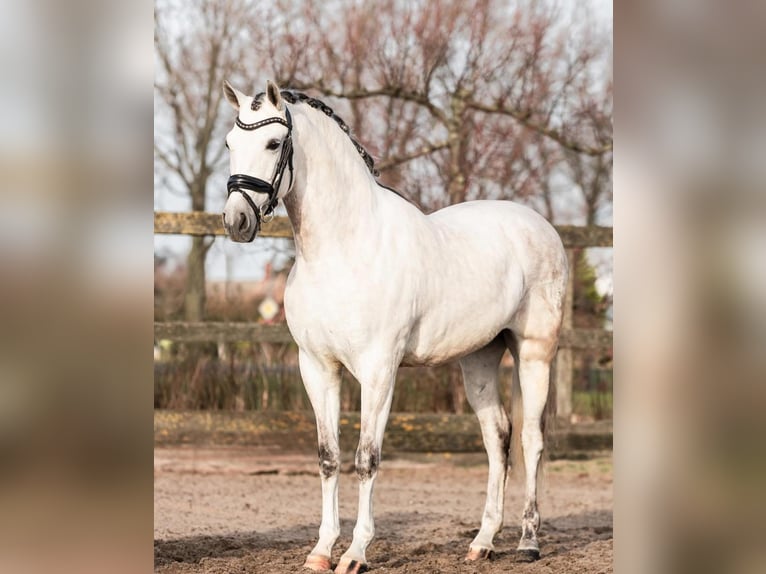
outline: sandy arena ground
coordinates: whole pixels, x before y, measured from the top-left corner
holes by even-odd
[[[612,572],[612,466],[610,456],[584,461],[547,462],[541,498],[541,559],[533,564],[517,563],[513,551],[520,535],[519,522],[523,501],[520,485],[511,481],[507,490],[505,527],[495,539],[496,559],[467,565],[462,559],[478,529],[485,499],[486,467],[484,454],[427,454],[384,458],[375,489],[376,538],[366,552],[371,571],[384,573],[599,573]],[[177,447],[155,449],[155,571],[165,574],[188,573],[301,573],[303,560],[314,544],[320,519],[320,485],[314,456],[277,454],[258,447],[229,447],[207,448]],[[356,512],[357,481],[349,462],[345,462],[340,482],[341,535],[333,555],[334,564],[350,542]]]

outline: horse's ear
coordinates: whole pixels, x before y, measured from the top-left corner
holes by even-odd
[[[283,109],[284,105],[279,88],[275,83],[270,80],[267,81],[266,91],[268,99],[275,108],[280,111]]]
[[[223,92],[228,102],[238,111],[240,107],[240,101],[246,96],[237,90],[225,79],[223,82]]]

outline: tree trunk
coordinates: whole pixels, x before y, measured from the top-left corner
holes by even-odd
[[[449,162],[448,173],[449,177],[448,188],[449,203],[453,205],[465,201],[467,188],[465,175],[463,169],[463,143],[461,129],[463,122],[463,115],[465,107],[464,101],[456,94],[452,96],[451,105],[451,120],[448,128],[449,138]]]
[[[204,321],[206,296],[205,291],[205,257],[208,247],[205,243],[205,237],[195,236],[192,239],[192,247],[187,258],[187,278],[184,299],[184,315],[185,321],[195,322]]]
[[[574,357],[572,348],[560,348],[556,355],[554,371],[556,390],[556,415],[570,421],[572,412],[573,362]],[[562,329],[571,329],[573,325],[573,304],[576,268],[576,252],[571,249],[567,249],[569,272],[562,325]]]
[[[184,314],[185,320],[190,322],[203,321],[205,316],[206,295],[205,290],[205,260],[207,251],[211,244],[206,242],[203,236],[193,236],[191,249],[187,257],[187,279],[184,300]],[[192,211],[205,211],[205,192],[207,180],[207,170],[204,164],[190,186],[189,192],[192,203]]]
[[[451,364],[449,370],[449,376],[453,405],[453,412],[456,414],[464,414],[465,410],[465,403],[466,397],[464,384],[461,370],[457,364]]]

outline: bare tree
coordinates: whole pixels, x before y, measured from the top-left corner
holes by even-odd
[[[347,101],[354,117],[351,124],[380,159],[379,166],[385,182],[400,186],[429,210],[467,199],[497,197],[522,199],[545,196],[545,180],[557,164],[563,170],[564,157],[609,158],[601,163],[611,165],[611,124],[601,124],[598,139],[583,134],[584,112],[611,118],[611,110],[603,108],[611,101],[611,93],[600,101],[592,95],[594,67],[603,68],[603,51],[609,44],[595,33],[574,34],[552,2],[520,2],[510,9],[506,3],[489,0],[467,3],[460,0],[414,3],[389,0],[367,3],[340,0],[334,3],[333,17],[312,0],[307,0],[293,16],[307,24],[291,28],[289,42],[272,41],[269,51],[275,75],[282,84],[315,91]],[[552,218],[553,212],[548,197],[544,205]]]
[[[155,29],[154,44],[157,67],[155,87],[155,103],[158,109],[155,142],[156,169],[164,173],[169,184],[190,198],[192,211],[205,211],[209,179],[216,169],[221,168],[225,150],[220,115],[222,109],[222,79],[238,75],[249,41],[249,31],[254,28],[253,8],[248,2],[237,0],[196,0],[180,4],[160,0],[155,7]],[[184,313],[186,321],[201,321],[204,315],[205,303],[205,256],[213,241],[202,237],[193,237],[192,246],[187,258],[187,279],[184,297]]]
[[[605,203],[612,203],[612,151],[590,156],[566,150],[564,155],[571,179],[582,195],[586,225],[596,225],[599,210]],[[584,138],[589,138],[593,141],[602,142],[611,137],[612,123],[612,84],[610,80],[603,90],[594,94],[586,92],[580,95],[581,108],[578,113],[580,120],[578,127]]]
[[[533,203],[552,221],[556,216],[556,195],[563,178],[580,193],[587,222],[593,224],[599,207],[611,199],[611,72],[608,62],[609,40],[605,32],[588,25],[587,10],[576,15],[585,21],[575,30],[560,7],[553,2],[524,1],[512,5],[495,0],[420,2],[393,0],[359,3],[352,0],[335,0],[332,11],[312,0],[298,4],[278,1],[273,7],[284,16],[270,31],[269,52],[275,78],[284,86],[316,91],[344,103],[351,114],[350,125],[376,156],[383,181],[400,189],[429,211],[468,199],[491,198],[514,199]],[[464,403],[460,377],[455,370],[452,379],[453,406],[461,413]]]
[[[304,2],[301,17],[311,25],[292,30],[290,43],[273,42],[270,53],[276,77],[284,85],[313,90],[349,103],[357,138],[370,143],[384,182],[400,188],[428,211],[469,199],[502,198],[534,202],[551,221],[555,219],[555,180],[565,178],[581,192],[587,223],[594,223],[598,207],[611,199],[611,71],[607,62],[609,39],[584,23],[577,34],[553,2],[520,2],[509,8],[506,2],[449,0],[417,3],[388,0],[366,3],[338,0],[332,17],[310,0]],[[454,411],[463,412],[465,394],[456,368],[450,374]],[[587,20],[587,12],[578,15]]]
[[[172,4],[170,0],[157,0],[155,50],[158,63],[156,98],[163,119],[155,148],[158,168],[171,175],[175,186],[191,198],[193,210],[203,210],[209,178],[225,156],[218,116],[221,106],[220,79],[240,76],[240,62],[247,62],[247,85],[268,75],[285,88],[301,89],[329,99],[376,159],[382,182],[396,187],[429,211],[467,199],[502,198],[531,202],[551,220],[557,219],[557,196],[562,178],[579,192],[586,221],[593,223],[600,208],[611,201],[612,96],[608,33],[586,23],[573,29],[567,3],[557,7],[555,0],[520,0],[512,5],[500,0],[413,2],[406,0],[323,0],[276,0],[255,6],[242,0],[194,0],[189,4]],[[209,244],[196,238],[188,259],[188,281],[185,303],[187,320],[200,320],[204,307],[204,256]],[[459,377],[455,377],[452,396],[458,413],[464,401]]]

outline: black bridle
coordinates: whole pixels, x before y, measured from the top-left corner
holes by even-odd
[[[279,117],[272,117],[249,124],[244,123],[237,116],[236,125],[243,130],[252,131],[269,124],[279,123],[287,127],[288,131],[286,136],[282,143],[282,148],[271,183],[261,179],[244,174],[235,174],[230,176],[227,183],[228,195],[238,191],[253,209],[258,224],[254,228],[254,234],[260,226],[261,217],[271,214],[278,204],[278,191],[281,185],[285,169],[289,167],[290,179],[288,190],[292,187],[293,175],[292,119],[289,110],[285,106],[286,120]],[[268,201],[264,205],[263,212],[258,208],[252,199],[245,191],[251,191],[257,193],[264,193],[268,195]]]

